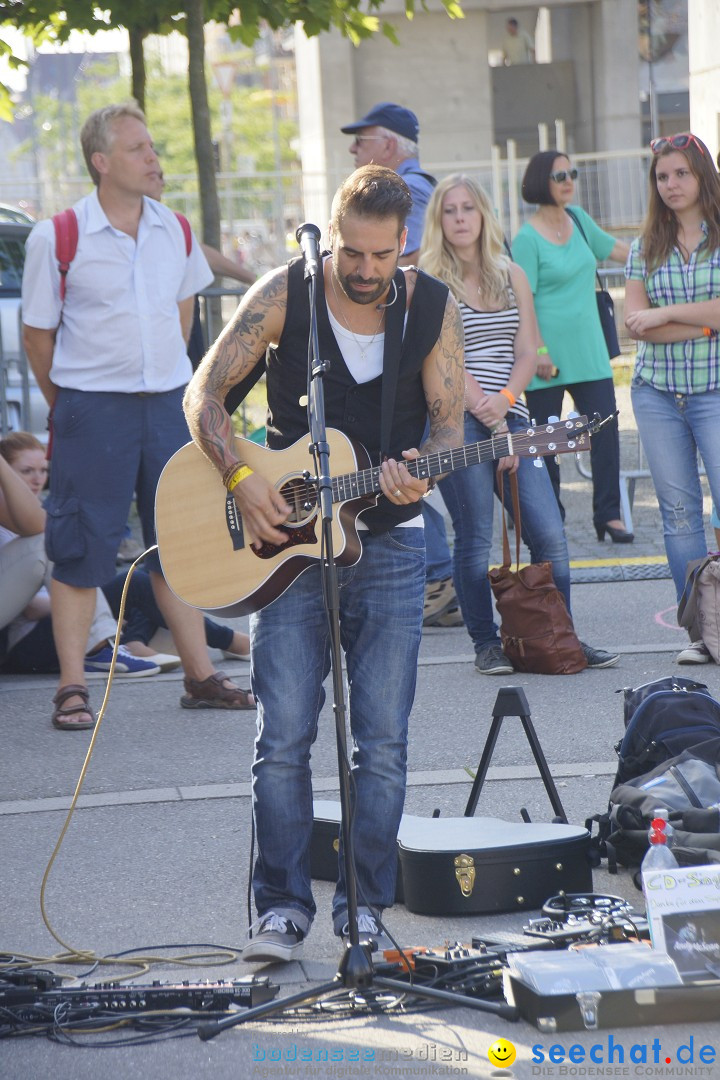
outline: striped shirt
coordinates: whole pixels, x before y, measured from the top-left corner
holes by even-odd
[[[658,389],[680,394],[694,394],[717,390],[720,386],[720,354],[719,335],[714,332],[711,337],[694,338],[674,343],[654,343],[639,341],[634,375]],[[701,302],[720,297],[720,249],[707,253],[706,242],[701,243],[686,264],[678,248],[674,247],[667,260],[650,274],[647,269],[639,238],[632,244],[625,270],[626,279],[642,281],[652,307]],[[702,230],[707,237],[707,228],[703,221]]]
[[[515,361],[514,344],[520,318],[514,295],[510,289],[511,305],[503,310],[491,312],[479,311],[460,300],[459,305],[463,323],[465,343],[465,370],[471,374],[486,393],[497,393],[506,386]],[[529,412],[523,401],[517,400],[515,405],[509,410],[522,420],[529,421]]]

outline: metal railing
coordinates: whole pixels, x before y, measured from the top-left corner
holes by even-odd
[[[294,229],[304,217],[303,206],[325,204],[348,173],[344,162],[342,169],[313,173],[297,169],[285,172],[218,173],[217,180],[222,219],[223,247],[225,251],[242,251],[250,268],[260,273],[286,260],[288,252],[296,253]],[[622,236],[636,235],[646,208],[649,149],[572,155],[578,170],[578,201],[603,228]],[[509,142],[504,158],[499,147],[494,147],[490,160],[423,162],[423,167],[440,178],[456,170],[472,174],[489,192],[504,229],[510,238],[535,208],[522,202],[520,186],[528,158],[516,157]],[[91,189],[88,178],[58,176],[19,182],[0,180],[0,202],[31,204],[37,217],[47,217],[70,205]],[[198,229],[201,218],[197,177],[189,175],[166,176],[165,202],[174,209],[182,211]]]

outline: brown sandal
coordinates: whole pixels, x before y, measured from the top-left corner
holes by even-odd
[[[52,715],[52,725],[60,730],[84,730],[93,728],[96,721],[93,713],[89,706],[89,691],[84,685],[69,684],[59,689],[53,699],[53,703],[56,707]],[[80,697],[83,703],[65,708],[62,707],[67,700],[75,696]]]
[[[208,708],[238,710],[248,710],[256,708],[255,700],[251,692],[237,687],[228,687],[223,684],[229,677],[222,672],[216,672],[204,680],[197,680],[189,678],[184,678],[184,686],[187,693],[179,699],[182,708],[193,709]]]

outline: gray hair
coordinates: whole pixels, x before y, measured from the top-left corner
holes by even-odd
[[[398,151],[405,157],[410,157],[417,158],[419,155],[419,148],[418,143],[403,136],[387,128],[380,128],[381,132],[385,135],[394,137],[396,139]]]
[[[94,111],[86,120],[81,130],[81,144],[84,158],[89,172],[95,186],[99,185],[100,175],[92,162],[92,157],[96,152],[108,153],[111,147],[113,136],[113,127],[117,120],[127,117],[139,120],[145,125],[146,116],[134,100],[119,104],[109,105]]]

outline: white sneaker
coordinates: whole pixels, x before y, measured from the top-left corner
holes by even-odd
[[[676,661],[679,664],[704,664],[712,662],[712,658],[703,641],[697,641],[692,643],[678,654]]]

